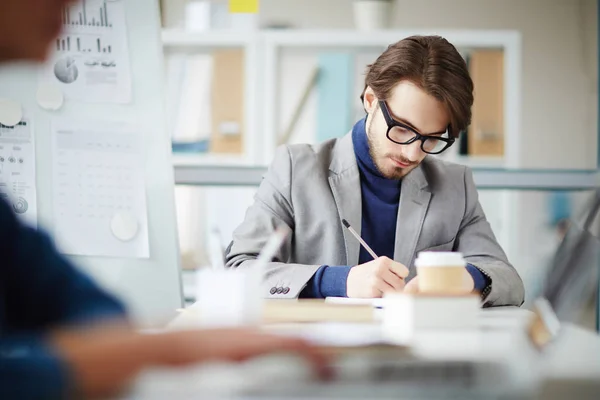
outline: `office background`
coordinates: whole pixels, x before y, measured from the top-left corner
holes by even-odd
[[[225,1],[162,0],[163,36],[167,90],[168,121],[173,141],[179,235],[184,271],[192,271],[209,263],[208,236],[217,227],[224,247],[248,205],[277,144],[305,142],[314,143],[344,133],[363,113],[358,97],[362,89],[365,67],[390,43],[413,33],[442,34],[455,44],[469,65],[477,89],[473,125],[445,158],[473,167],[481,202],[498,239],[526,283],[528,305],[560,239],[564,220],[573,216],[598,184],[598,9],[597,0],[451,0],[393,0],[388,30],[362,32],[357,26],[354,0],[260,0],[260,13],[228,16]],[[584,316],[584,324],[593,326],[596,319],[592,310]],[[189,301],[192,291],[184,273],[184,288]]]

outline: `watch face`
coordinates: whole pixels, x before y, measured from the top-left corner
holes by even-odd
[[[481,295],[482,300],[485,300],[491,291],[492,289],[492,285],[490,284],[488,284],[483,290],[481,294]]]

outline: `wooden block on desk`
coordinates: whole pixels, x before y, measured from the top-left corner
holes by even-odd
[[[438,295],[416,294],[396,293],[392,294],[386,294],[385,299],[383,324],[385,336],[392,341],[407,343],[411,341],[422,331],[440,330],[472,330],[477,328],[478,315],[480,314],[480,298],[476,295]]]
[[[351,306],[331,304],[326,303],[322,300],[269,300],[265,301],[262,320],[263,324],[276,324],[297,323],[320,322],[337,322],[370,323],[374,322],[374,309],[372,306],[358,305],[351,305]],[[197,303],[185,310],[181,310],[180,315],[169,324],[169,329],[174,329],[197,328],[202,326],[201,321],[201,314]]]
[[[264,322],[268,324],[273,323],[304,322],[359,322],[369,323],[374,321],[374,308],[370,305],[342,305],[325,303],[325,300],[316,300],[308,299],[306,300],[272,300],[266,301],[264,312]]]

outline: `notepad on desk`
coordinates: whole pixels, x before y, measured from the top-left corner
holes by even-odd
[[[326,297],[325,302],[330,304],[349,305],[371,305],[376,308],[383,308],[384,298],[358,298],[336,297]]]
[[[368,323],[374,321],[374,309],[368,305],[334,304],[318,299],[303,299],[301,300],[270,300],[265,303],[263,318],[263,322],[268,324],[279,323],[320,322],[345,322]]]

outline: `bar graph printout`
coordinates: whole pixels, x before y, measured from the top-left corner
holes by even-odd
[[[53,44],[53,56],[42,72],[42,80],[56,83],[61,87],[67,99],[90,102],[105,103],[131,103],[131,77],[124,0],[81,0],[65,8],[62,15],[63,31]]]
[[[14,126],[7,126],[0,124],[0,196],[6,200],[18,217],[31,226],[37,227],[37,202],[36,181],[35,146],[32,126],[30,118],[25,118]]]

